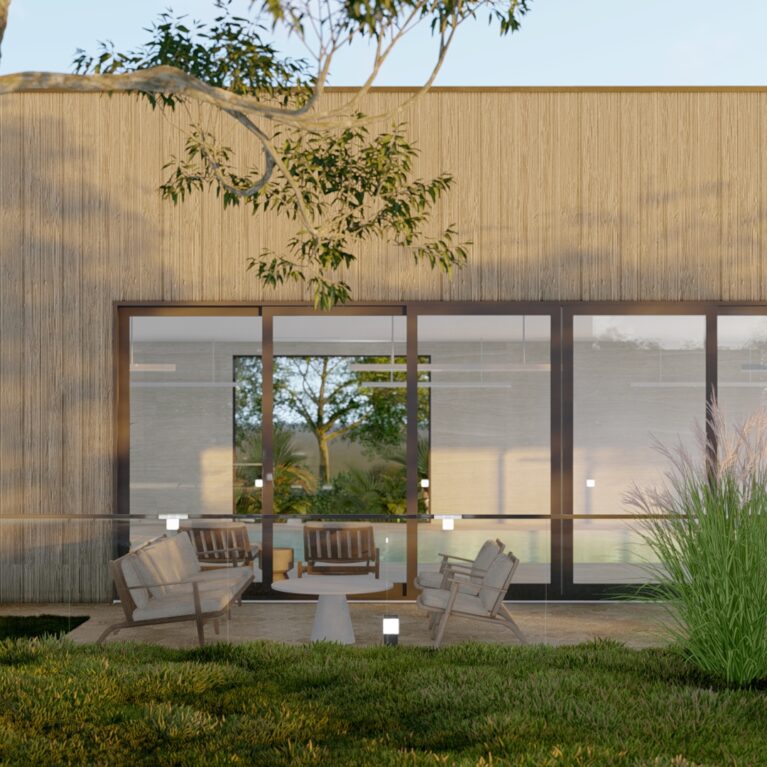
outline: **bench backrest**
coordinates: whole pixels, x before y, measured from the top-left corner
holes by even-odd
[[[188,533],[195,547],[200,564],[238,567],[250,564],[254,558],[248,534],[248,528],[244,523],[226,522],[217,523],[212,522],[190,525],[182,525],[179,531]]]
[[[485,573],[493,562],[505,550],[505,544],[498,539],[493,540],[489,539],[481,547],[471,567],[471,572],[470,577],[473,582],[480,582],[483,578]]]
[[[373,528],[372,524],[360,523],[314,524],[308,523],[303,526],[304,546],[304,557],[308,563],[319,562],[344,563],[365,562],[370,563],[376,559],[376,552]]]
[[[483,606],[491,617],[497,613],[504,598],[514,574],[519,564],[519,559],[511,552],[497,556],[488,569],[482,580],[482,584],[478,596]]]

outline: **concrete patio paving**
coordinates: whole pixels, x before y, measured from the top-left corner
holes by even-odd
[[[667,620],[663,605],[640,603],[508,603],[516,620],[530,642],[557,645],[575,644],[599,638],[614,639],[634,648],[661,646],[669,641],[662,629]],[[222,621],[219,635],[215,636],[212,624],[206,626],[206,640],[240,643],[258,640],[269,640],[291,644],[302,644],[309,640],[316,604],[300,602],[254,602],[233,608],[231,620]],[[400,617],[400,644],[404,646],[424,646],[430,643],[425,614],[411,602],[368,603],[350,602],[350,609],[358,646],[370,646],[382,644],[382,619],[385,614],[394,614]],[[121,605],[95,604],[27,604],[0,606],[0,615],[34,615],[44,613],[62,615],[88,615],[90,619],[67,636],[77,644],[94,642],[108,625],[125,620]],[[180,648],[196,646],[196,630],[192,622],[123,630],[106,641],[135,641]],[[497,644],[515,644],[513,635],[502,627],[464,619],[451,619],[445,637],[445,645],[475,640]]]

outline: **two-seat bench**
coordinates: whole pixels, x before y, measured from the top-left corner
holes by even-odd
[[[237,602],[255,577],[252,566],[205,570],[201,566],[195,547],[187,533],[183,532],[171,537],[163,537],[125,555],[110,563],[111,573],[127,620],[111,626],[104,631],[97,642],[102,643],[109,634],[127,628],[193,620],[196,624],[199,644],[204,645],[204,624],[212,621],[217,634],[219,629],[218,619],[230,610],[232,603]]]

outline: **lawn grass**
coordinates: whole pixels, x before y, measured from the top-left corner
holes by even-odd
[[[0,616],[0,640],[24,638],[33,638],[45,636],[62,636],[88,620],[88,616],[66,616],[42,614],[33,616]]]
[[[196,650],[175,650],[131,644],[77,647],[59,640],[0,642],[0,765],[262,765],[266,767],[435,765],[561,767],[566,765],[678,767],[767,764],[767,687],[742,690],[714,686],[695,676],[674,649],[633,651],[610,641],[571,647],[506,647],[472,644],[435,651],[423,648],[350,648],[327,645],[299,647],[263,642],[237,646],[218,645]]]

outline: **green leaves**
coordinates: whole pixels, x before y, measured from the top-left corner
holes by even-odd
[[[406,125],[397,122],[388,130],[378,130],[382,116],[369,117],[358,109],[361,94],[351,94],[344,105],[329,107],[320,99],[335,53],[361,36],[375,43],[376,56],[362,93],[368,89],[400,40],[419,24],[428,25],[440,40],[429,83],[433,80],[460,25],[485,11],[502,35],[518,30],[531,0],[343,0],[338,4],[311,3],[306,0],[264,0],[251,19],[234,14],[229,0],[216,0],[217,15],[209,24],[165,11],[149,29],[146,44],[122,53],[109,42],[102,43],[96,56],[79,51],[73,65],[81,75],[133,75],[122,86],[145,96],[153,107],[173,109],[194,98],[215,108],[249,132],[263,159],[254,167],[248,167],[202,123],[182,126],[188,135],[182,157],[171,157],[165,168],[169,175],[161,187],[163,197],[177,205],[198,192],[213,190],[225,208],[245,204],[255,214],[274,212],[296,223],[295,233],[277,252],[267,251],[250,256],[246,266],[264,286],[273,289],[290,282],[303,283],[317,308],[327,309],[351,299],[351,289],[345,274],[373,240],[385,241],[391,248],[387,259],[403,253],[449,276],[467,262],[469,242],[462,242],[452,224],[437,232],[431,224],[436,204],[454,187],[449,172],[425,179],[414,177],[413,168],[418,149],[407,139]],[[314,62],[283,56],[265,36],[277,27],[299,39]],[[98,85],[107,91],[115,87],[115,79],[102,78]]]
[[[233,15],[230,8],[231,0],[217,0],[215,5],[221,12],[210,24],[174,15],[170,10],[160,15],[158,21],[147,28],[150,38],[143,46],[127,52],[118,52],[110,42],[101,43],[99,55],[91,56],[80,50],[74,60],[75,71],[82,74],[118,74],[161,66],[171,66],[195,77],[204,83],[238,94],[276,102],[284,106],[300,107],[311,96],[313,80],[306,60],[281,57],[275,47],[263,39],[264,26],[250,19]],[[142,91],[153,107],[158,105],[173,108],[183,99],[173,94]]]
[[[695,666],[708,675],[735,685],[748,685],[767,678],[767,580],[764,573],[767,560],[767,412],[758,412],[729,434],[720,415],[715,411],[711,421],[716,433],[718,470],[711,472],[704,441],[697,462],[682,449],[660,448],[671,462],[667,486],[660,490],[634,490],[627,499],[630,505],[642,512],[664,516],[644,520],[643,536],[663,566],[661,572],[652,574],[661,580],[649,588],[648,596],[668,601],[673,610],[674,633]]]

